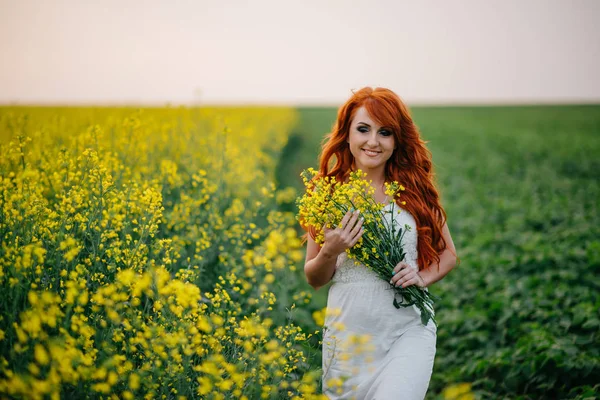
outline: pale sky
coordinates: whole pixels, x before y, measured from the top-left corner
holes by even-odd
[[[365,86],[385,86],[397,92],[407,103],[555,103],[600,102],[600,0],[458,0],[454,1],[354,0],[250,0],[246,1],[222,0],[171,1],[143,0],[0,0],[0,104],[254,104],[337,104],[347,99],[353,90]]]

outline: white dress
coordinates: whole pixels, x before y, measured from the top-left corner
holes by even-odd
[[[393,304],[394,294],[390,284],[379,277],[365,266],[348,258],[345,252],[338,257],[336,269],[329,290],[323,337],[323,356],[322,361],[323,393],[332,399],[420,400],[424,398],[431,378],[436,350],[437,329],[432,320],[424,327],[420,318],[420,310],[415,306],[395,308]],[[408,225],[412,228],[405,233],[402,241],[406,255],[404,260],[413,268],[418,269],[417,258],[417,233],[415,220],[409,212],[394,205],[395,217],[400,227]],[[385,214],[388,221],[391,215]]]

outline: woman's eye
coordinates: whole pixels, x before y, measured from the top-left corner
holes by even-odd
[[[378,132],[383,136],[387,136],[385,137],[392,135],[392,132],[388,130],[384,129],[383,129]],[[362,126],[360,127],[358,127],[357,130],[362,133],[368,132],[370,130],[366,127]]]

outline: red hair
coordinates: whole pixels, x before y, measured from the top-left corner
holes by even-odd
[[[434,183],[434,177],[431,153],[425,146],[426,142],[421,139],[419,131],[412,119],[408,109],[399,96],[389,89],[365,87],[359,90],[338,110],[337,119],[330,134],[324,138],[320,160],[319,176],[334,176],[340,183],[348,178],[354,164],[354,158],[350,151],[347,141],[352,120],[357,110],[363,105],[369,114],[376,122],[392,131],[395,139],[396,147],[385,168],[385,182],[396,181],[406,187],[397,200],[398,206],[403,200],[407,203],[401,207],[411,213],[416,221],[418,237],[418,261],[419,271],[425,268],[434,261],[440,262],[439,254],[446,248],[446,243],[442,235],[442,229],[447,217],[439,199],[439,195]],[[309,231],[312,237],[316,233]]]

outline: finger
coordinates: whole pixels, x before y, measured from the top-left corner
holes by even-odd
[[[405,274],[404,270],[402,269],[401,269],[397,272],[394,270],[392,273],[391,283],[394,284],[396,284]]]
[[[409,266],[408,264],[403,261],[402,261],[398,263],[394,269],[394,274],[397,273],[403,269],[404,269]]]
[[[399,272],[403,267],[403,262],[399,262],[394,268],[393,270],[393,274],[395,274]]]
[[[397,287],[398,286],[406,287],[411,285],[412,284],[416,283],[416,279],[415,278],[416,274],[414,270],[413,271],[409,271],[409,273],[399,279],[396,283]]]
[[[398,279],[400,279],[400,276],[397,275],[400,270],[401,270],[402,266],[402,262],[399,262],[394,268],[392,272],[392,277],[390,281],[391,284],[395,284]]]
[[[343,228],[345,232],[349,235],[354,227],[355,227],[356,223],[358,220],[359,215],[360,211],[358,210],[356,210],[352,215],[348,222]]]
[[[362,217],[360,217],[354,227],[350,232],[350,237],[354,238],[358,233],[361,230],[364,220]]]
[[[351,242],[350,247],[354,246],[360,239],[362,236],[364,232],[364,229],[361,227],[358,232],[357,234]]]
[[[394,273],[394,274],[392,278],[392,283],[396,285],[397,286],[410,279],[411,279],[411,277],[414,272],[411,268],[402,268],[398,273]]]
[[[399,282],[399,286],[400,286],[404,288],[408,287],[412,285],[414,285],[418,283],[416,279],[414,277],[408,280]]]
[[[340,227],[343,229],[346,225],[352,216],[353,215],[351,211],[348,211],[344,216],[340,224]]]
[[[401,279],[406,277],[406,279],[409,279],[412,274],[414,274],[414,270],[412,268],[408,267],[405,267],[399,271],[396,275],[397,276]]]

